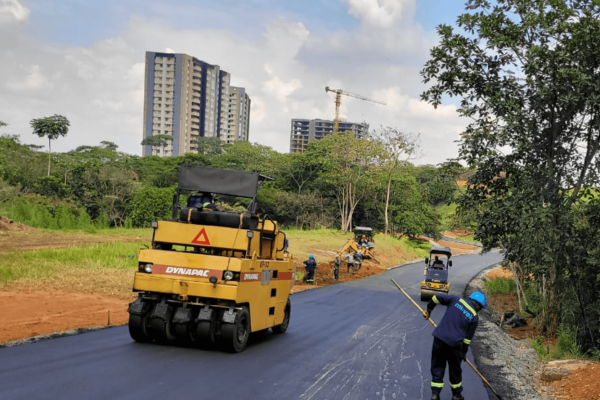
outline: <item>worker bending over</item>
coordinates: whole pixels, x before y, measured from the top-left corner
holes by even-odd
[[[441,321],[432,334],[434,338],[432,350],[431,369],[432,379],[431,383],[432,393],[431,400],[440,400],[440,394],[444,385],[443,381],[446,365],[448,364],[451,388],[453,396],[451,400],[464,400],[462,394],[462,375],[461,362],[466,360],[468,349],[478,324],[478,318],[477,313],[487,304],[484,294],[480,292],[474,292],[467,298],[462,298],[457,296],[440,294],[434,295],[428,304],[424,317],[428,319],[436,305],[440,304],[448,307]]]
[[[303,262],[305,266],[306,271],[306,275],[305,279],[306,283],[310,285],[314,284],[314,274],[317,264],[314,255],[310,254],[309,259]]]

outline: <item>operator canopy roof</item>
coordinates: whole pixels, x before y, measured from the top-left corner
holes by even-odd
[[[372,230],[372,228],[368,227],[364,227],[356,226],[355,229],[355,231],[362,231],[371,232]]]
[[[208,167],[184,164],[180,166],[179,179],[179,190],[186,190],[249,198],[255,198],[258,188],[267,180],[273,179],[255,172],[249,172],[230,170],[217,169]]]
[[[430,249],[430,258],[432,255],[439,254],[444,255],[448,257],[448,260],[451,256],[451,251],[449,247],[441,246],[432,246]]]

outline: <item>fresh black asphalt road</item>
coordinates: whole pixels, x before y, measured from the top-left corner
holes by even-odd
[[[418,302],[419,283],[423,276],[423,263],[414,263],[356,282],[333,285],[292,295],[292,317],[287,333],[282,335],[267,334],[263,339],[253,341],[241,354],[228,354],[223,352],[136,343],[131,340],[126,326],[118,327],[8,348],[0,349],[0,399],[58,399],[65,400],[98,399],[218,399],[222,400],[237,399],[315,400],[322,399],[358,400],[375,399],[430,399],[430,359],[433,328],[389,280],[394,278]],[[453,258],[454,266],[450,268],[451,294],[461,295],[468,281],[482,269],[501,260],[499,252],[482,255],[466,255]],[[463,394],[467,400],[480,400],[489,398],[482,382],[467,365],[463,364]],[[446,307],[436,307],[432,317],[439,322]],[[448,377],[442,396],[443,400],[451,399]]]

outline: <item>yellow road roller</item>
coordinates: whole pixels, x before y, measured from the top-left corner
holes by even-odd
[[[129,306],[129,333],[134,340],[140,342],[174,343],[205,348],[218,347],[231,352],[241,352],[246,347],[250,333],[271,330],[275,333],[285,333],[290,321],[291,305],[289,295],[294,284],[295,270],[292,258],[286,251],[287,242],[285,234],[268,214],[261,217],[256,213],[258,188],[269,178],[258,173],[217,169],[192,165],[181,165],[178,186],[173,201],[173,220],[152,222],[153,236],[150,248],[140,250],[138,256],[138,269],[134,276],[133,291],[139,295]],[[244,198],[251,199],[246,211],[238,213],[220,211],[212,202],[213,194],[234,199]]]
[[[450,248],[443,246],[431,246],[429,253],[429,258],[425,258],[425,268],[424,273],[425,277],[421,284],[421,288],[420,297],[421,301],[430,301],[433,296],[440,293],[445,294],[449,293],[450,285],[448,275],[448,268],[452,266],[451,256],[451,252]]]

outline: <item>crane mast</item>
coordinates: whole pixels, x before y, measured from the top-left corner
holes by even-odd
[[[367,101],[369,101],[384,105],[388,103],[380,101],[367,98],[363,96],[347,92],[340,89],[332,89],[327,86],[325,89],[327,93],[328,92],[336,93],[335,104],[335,111],[334,128],[333,132],[335,133],[338,132],[339,126],[339,110],[341,102],[341,94]]]

